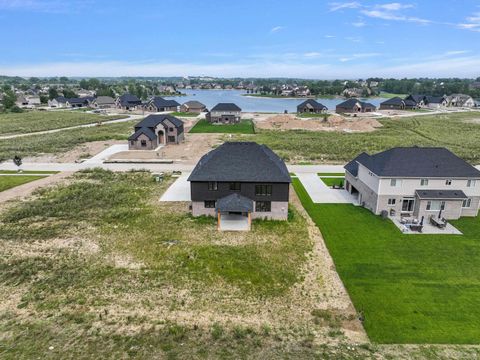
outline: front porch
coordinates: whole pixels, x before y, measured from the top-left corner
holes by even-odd
[[[252,200],[237,193],[232,194],[219,199],[218,199],[216,207],[218,221],[217,228],[220,231],[249,231],[251,228],[251,214],[253,210],[253,200]]]

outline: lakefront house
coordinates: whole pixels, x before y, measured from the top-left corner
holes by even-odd
[[[281,220],[287,220],[288,216],[289,190],[291,179],[286,166],[282,159],[266,146],[251,142],[226,142],[202,157],[188,179],[191,189],[191,207],[193,216],[212,216],[217,217],[219,230],[250,230],[251,220],[255,218]]]
[[[155,150],[158,146],[172,144],[177,144],[184,140],[184,126],[181,120],[173,116],[166,114],[148,115],[141,121],[135,125],[134,132],[129,138],[129,150]]]
[[[314,113],[318,114],[327,112],[327,107],[313,99],[308,99],[297,106],[297,113]]]
[[[206,119],[211,123],[218,123],[231,124],[240,122],[241,118],[241,108],[236,105],[237,104],[231,103],[219,103],[211,109],[206,115]]]

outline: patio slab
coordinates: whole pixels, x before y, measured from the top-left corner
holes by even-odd
[[[447,226],[443,229],[434,226],[427,222],[424,223],[423,228],[421,233],[416,231],[412,231],[405,225],[401,223],[399,218],[389,217],[389,218],[397,227],[401,232],[405,234],[422,235],[428,234],[451,235],[463,235],[459,230],[449,223],[447,223]]]
[[[250,228],[248,222],[248,217],[242,215],[222,214],[220,218],[220,230],[223,231],[246,231],[250,230]]]

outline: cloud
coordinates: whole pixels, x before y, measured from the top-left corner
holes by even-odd
[[[323,54],[319,52],[306,52],[308,53],[304,53],[303,55],[308,58],[319,57],[321,57]]]
[[[339,58],[339,61],[342,62],[346,62],[351,61],[356,59],[367,58],[375,57],[383,55],[380,53],[357,53],[349,56]]]
[[[444,53],[445,56],[449,56],[458,55],[469,53],[472,51],[468,50],[451,50],[453,51],[448,51]]]
[[[270,31],[270,33],[275,33],[280,31],[284,29],[284,27],[282,26],[275,26],[277,27],[273,27]]]
[[[430,20],[416,17],[412,17],[399,14],[395,11],[377,9],[369,10],[365,10],[367,9],[361,11],[362,14],[369,17],[387,20],[411,22],[422,24],[429,24],[433,22]]]
[[[356,22],[354,22],[351,24],[355,27],[362,27],[366,26],[366,23],[360,20]]]
[[[396,2],[395,3],[391,3],[385,4],[376,5],[377,8],[383,9],[389,11],[397,11],[403,9],[405,9],[415,7],[411,4],[403,4]]]
[[[325,38],[334,38],[337,36],[333,35],[324,35]]]
[[[178,76],[197,75],[231,77],[292,77],[316,79],[335,79],[340,78],[351,79],[358,78],[359,74],[363,77],[390,77],[394,78],[413,77],[462,77],[469,78],[478,76],[477,72],[480,67],[480,57],[475,56],[451,58],[453,57],[430,60],[412,59],[405,65],[396,66],[374,63],[353,63],[348,66],[337,64],[291,62],[281,62],[277,60],[240,63],[201,64],[193,63],[143,62],[100,61],[82,62],[63,62],[32,64],[23,64],[4,66],[0,65],[0,74],[26,77],[35,76],[39,77],[48,76],[81,76],[90,77],[113,76]],[[353,54],[352,56],[366,57],[376,53]]]
[[[480,12],[477,12],[466,18],[466,22],[464,23],[456,24],[459,28],[473,31],[480,32]]]
[[[353,1],[355,2],[346,2],[340,3],[336,2],[332,3],[329,4],[330,8],[330,12],[331,10],[332,12],[344,9],[354,9],[362,7],[362,6],[359,2]]]

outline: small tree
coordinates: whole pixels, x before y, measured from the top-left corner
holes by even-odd
[[[13,159],[14,164],[18,167],[18,171],[20,172],[21,171],[22,159],[20,156],[16,155]]]

